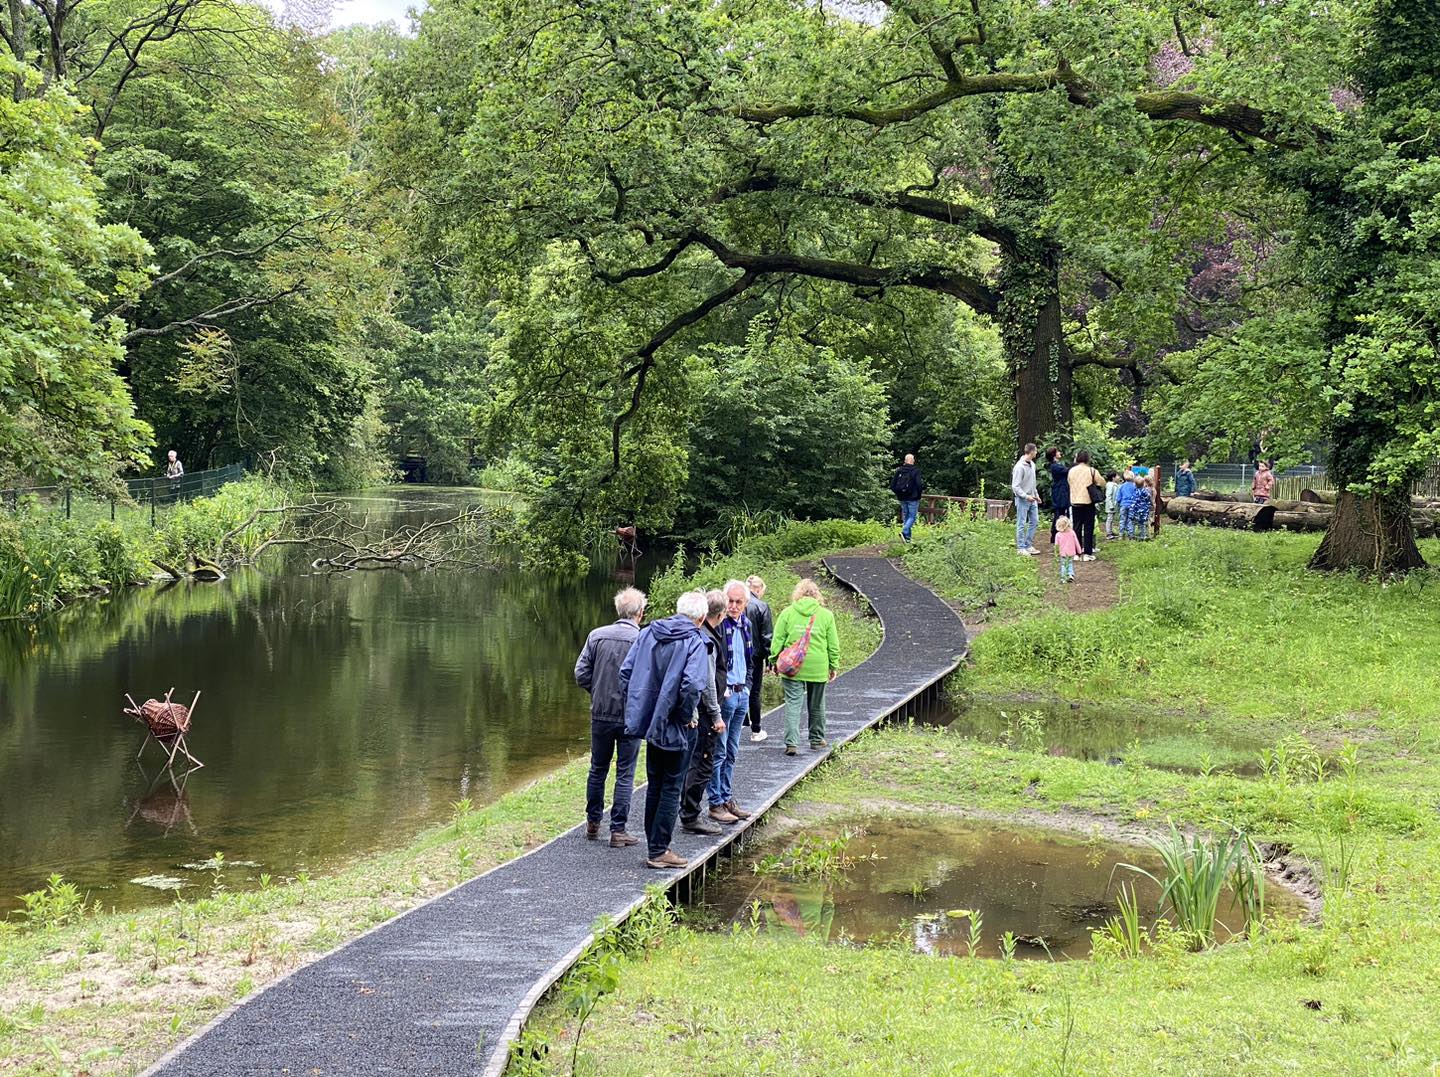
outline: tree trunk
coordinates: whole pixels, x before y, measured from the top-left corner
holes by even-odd
[[[1196,499],[1207,501],[1237,503],[1253,503],[1252,495],[1245,491],[1223,492],[1202,488],[1195,490],[1192,496]]]
[[[1071,377],[1069,367],[1062,360],[1062,332],[1059,287],[1059,254],[1047,245],[1034,244],[1030,260],[1018,254],[1003,256],[1002,276],[1004,287],[999,317],[1013,386],[1018,444],[1067,433],[1071,426]]]
[[[1252,503],[1210,501],[1189,497],[1175,497],[1165,502],[1165,512],[1170,518],[1190,523],[1201,523],[1228,527],[1261,531],[1271,529],[1275,513],[1273,507]]]
[[[1426,564],[1417,547],[1408,495],[1363,498],[1349,492],[1340,492],[1332,518],[1319,547],[1309,563],[1310,568],[1323,571],[1357,571],[1363,575],[1383,576],[1407,572]]]

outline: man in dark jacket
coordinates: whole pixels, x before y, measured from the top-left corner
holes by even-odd
[[[587,783],[586,838],[597,840],[604,807],[605,784],[613,755],[615,762],[615,783],[610,815],[611,847],[629,847],[639,842],[626,831],[640,739],[624,735],[625,696],[620,683],[620,667],[639,634],[639,625],[647,602],[643,592],[629,587],[615,595],[616,623],[595,629],[589,634],[574,668],[576,683],[591,695],[591,764]]]
[[[765,581],[757,575],[750,575],[746,582],[751,596],[746,609],[746,615],[750,622],[753,652],[757,656],[750,671],[751,685],[748,704],[752,743],[767,740],[767,735],[761,727],[762,698],[761,693],[765,662],[770,652],[774,626],[772,611],[764,599],[767,588]]]
[[[923,482],[913,454],[907,454],[901,467],[897,468],[892,477],[890,488],[900,503],[902,519],[901,535],[904,541],[908,543],[911,539],[911,533],[917,518],[920,501],[923,491]]]
[[[710,680],[701,696],[699,706],[699,723],[680,805],[679,819],[682,830],[703,835],[715,835],[721,832],[720,827],[702,817],[701,812],[706,791],[712,780],[725,741],[725,727],[719,694],[727,678],[726,652],[719,627],[725,612],[725,598],[719,590],[706,593],[707,615],[702,631],[709,659]]]
[[[646,739],[647,789],[645,812],[648,866],[657,869],[686,867],[689,862],[669,849],[677,817],[680,797],[698,728],[697,705],[710,677],[709,660],[700,626],[709,612],[706,597],[702,592],[686,592],[677,600],[677,613],[644,628],[620,666],[620,683],[625,695],[625,734]]]
[[[1175,493],[1176,497],[1188,497],[1193,495],[1197,487],[1197,481],[1189,460],[1185,460],[1180,465],[1176,473],[1174,481]]]

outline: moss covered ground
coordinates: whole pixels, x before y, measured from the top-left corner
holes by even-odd
[[[1440,665],[1435,661],[1440,579],[1431,571],[1394,584],[1313,575],[1303,567],[1316,539],[1168,527],[1155,542],[1103,548],[1119,569],[1119,601],[1109,610],[1079,613],[1048,607],[1027,577],[1050,568],[1011,553],[1009,527],[980,523],[933,530],[906,560],[952,599],[995,602],[957,691],[1025,700],[1052,697],[1163,710],[1202,744],[1209,729],[1245,730],[1272,745],[1255,776],[1164,771],[1130,760],[1118,767],[978,742],[931,729],[893,726],[861,737],[786,799],[791,818],[852,817],[857,808],[886,813],[972,813],[1111,830],[1241,830],[1259,840],[1287,845],[1321,884],[1322,904],[1313,920],[1273,922],[1256,936],[1193,953],[1177,938],[1155,939],[1134,959],[1102,945],[1091,960],[1052,963],[929,957],[894,948],[856,949],[735,929],[730,935],[677,927],[657,946],[624,960],[616,989],[600,1001],[578,1047],[579,1071],[608,1074],[1012,1074],[1435,1073],[1440,1064],[1440,821],[1435,790],[1440,782]],[[575,1023],[562,991],[536,1016],[532,1036],[560,1047],[522,1068],[568,1073]],[[1424,554],[1440,562],[1440,544],[1428,542]],[[958,552],[926,546],[964,543]]]

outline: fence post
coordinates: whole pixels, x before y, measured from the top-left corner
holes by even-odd
[[[150,519],[152,530],[156,525],[156,516],[155,493],[156,480],[153,477],[149,480],[150,484]]]
[[[65,489],[65,505],[66,519],[70,520],[72,516],[71,488],[67,487]]]
[[[113,494],[110,498],[110,516],[111,522],[115,522],[116,512],[116,498]]]

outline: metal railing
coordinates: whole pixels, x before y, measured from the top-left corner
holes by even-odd
[[[134,517],[137,510],[143,515],[148,513],[150,525],[155,526],[159,511],[214,493],[226,484],[242,479],[245,473],[242,464],[231,465],[187,474],[178,478],[150,477],[126,480],[126,497],[97,495],[63,486],[40,486],[0,490],[0,509],[15,513],[23,503],[48,508],[70,519],[77,518],[116,520],[119,512]]]

